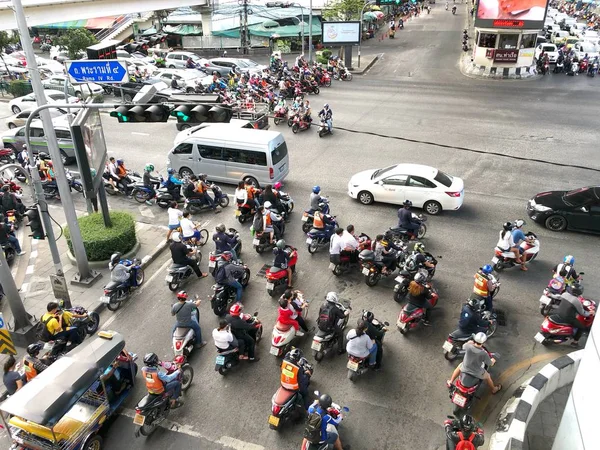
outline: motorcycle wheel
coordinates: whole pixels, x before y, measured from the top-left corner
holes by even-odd
[[[499,262],[495,264],[493,268],[495,272],[500,272],[504,269],[504,265],[500,262]]]
[[[275,296],[274,295],[274,290],[272,289],[267,289],[267,294],[271,297]]]
[[[394,300],[398,303],[402,303],[405,298],[407,294],[407,287],[405,286],[400,286],[399,290],[394,292]]]
[[[552,309],[553,308],[549,305],[541,304],[540,307],[540,311],[541,315],[545,317],[549,315]]]
[[[256,246],[255,245],[255,249],[258,254],[262,254],[264,252],[265,248],[266,247],[261,244],[260,244]]]
[[[147,192],[140,190],[135,190],[132,194],[135,200],[139,203],[144,203],[145,201],[149,199],[149,195]]]
[[[406,336],[408,333],[410,329],[410,324],[406,324],[408,325],[404,328],[399,328],[400,333],[404,336]]]
[[[136,285],[139,286],[142,284],[143,284],[145,276],[144,271],[141,267],[140,268],[136,270]]]
[[[302,226],[302,230],[304,233],[308,233],[312,228],[312,223],[307,222],[303,222]]]
[[[492,337],[495,333],[498,325],[496,319],[492,320],[488,329],[486,332],[486,334],[488,338]]]
[[[110,299],[111,299],[109,303],[107,305],[106,303],[107,309],[108,309],[113,312],[118,310],[120,308],[121,304],[121,302],[116,300],[116,292],[115,292],[111,295]]]
[[[88,313],[89,320],[86,326],[85,330],[88,335],[91,335],[95,333],[99,327],[100,317],[98,313],[94,311]]]
[[[457,352],[454,350],[450,352],[444,352],[444,356],[447,361],[454,361],[458,356]]]
[[[313,91],[314,94],[317,95],[320,93],[320,89],[317,87],[315,87]]]
[[[426,235],[427,229],[427,228],[426,224],[422,223],[418,231],[417,235],[417,239],[421,239]]]
[[[250,270],[248,269],[246,269],[240,283],[244,288],[247,287],[250,279]]]
[[[226,367],[222,366],[218,369],[218,373],[223,376],[228,372],[228,369]]]
[[[291,118],[289,118],[287,122],[288,126],[291,127],[292,127],[293,123],[293,119]]]
[[[331,87],[331,80],[329,79],[330,80],[326,80],[324,84],[325,87]]]
[[[353,76],[351,72],[347,72],[346,77],[345,75],[345,80],[347,81],[351,81]]]
[[[83,187],[82,185],[78,183],[74,183],[72,186],[73,189],[78,192],[81,193],[83,192]]]
[[[203,246],[207,243],[209,238],[209,234],[208,230],[204,229],[201,229],[200,232],[200,238],[197,242],[199,246]]]
[[[324,129],[320,129],[318,132],[318,135],[321,139],[325,133],[325,130]]]
[[[348,372],[347,376],[350,381],[353,382],[355,381],[358,375],[357,372],[354,371],[349,369]]]
[[[227,312],[227,303],[223,303],[221,304],[216,305],[213,307],[213,311],[216,316],[221,317],[225,316]]]
[[[341,265],[336,265],[332,271],[335,276],[339,276],[341,275],[343,271]]]
[[[186,363],[181,368],[182,371],[181,388],[184,392],[185,391],[189,388],[193,380],[194,376],[194,371],[191,365]]]
[[[240,224],[244,224],[246,221],[247,220],[245,216],[244,215],[240,215],[239,217],[238,215],[238,220]]]
[[[171,292],[174,292],[178,290],[180,286],[180,283],[178,282],[170,282],[169,284],[168,282],[168,287]]]
[[[374,272],[376,273],[371,273],[367,276],[365,278],[365,283],[370,287],[374,287],[378,282],[381,276],[378,272]]]
[[[275,117],[274,120],[275,125],[279,125],[281,123],[282,119],[278,117]]]
[[[139,434],[140,434],[145,437],[150,436],[155,430],[157,426],[154,422],[149,423],[151,424],[145,423],[139,429]]]
[[[115,195],[119,192],[109,183],[104,185],[105,192],[109,195]]]
[[[497,295],[500,289],[500,286],[497,286],[491,294],[492,299],[494,299]]]
[[[226,195],[219,199],[219,205],[223,208],[227,207],[229,204],[229,197]]]
[[[295,134],[297,134],[299,130],[299,125],[296,123],[295,122],[292,126],[292,132]]]
[[[316,361],[317,362],[321,362],[323,360],[324,354],[322,351],[317,351],[315,352],[314,353],[314,357]]]
[[[158,200],[157,203],[158,206],[163,209],[167,209],[171,200],[168,201],[164,200]]]
[[[318,242],[314,240],[309,244],[308,245],[308,252],[311,254],[313,254],[317,252],[318,248]]]

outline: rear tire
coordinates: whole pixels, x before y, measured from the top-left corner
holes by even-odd
[[[139,428],[139,432],[141,435],[146,437],[152,434],[155,430],[157,426],[157,425],[153,423],[151,424],[145,424]]]
[[[267,294],[271,297],[275,296],[274,295],[274,290],[270,289],[267,289]]]
[[[504,269],[504,265],[500,262],[499,262],[495,264],[493,268],[494,268],[494,271],[499,272],[500,272]]]
[[[260,188],[260,186],[257,180],[253,177],[245,177],[243,181],[246,183],[248,183],[249,182],[252,186],[256,188]]]
[[[357,376],[358,376],[356,372],[349,369],[348,372],[347,376],[350,381],[353,382],[356,380]]]
[[[178,282],[170,282],[169,284],[168,282],[168,287],[171,292],[173,292],[177,291],[180,285],[180,283]]]
[[[313,254],[317,252],[318,248],[318,241],[317,243],[314,239],[308,246],[308,252],[311,254]]]
[[[566,230],[567,225],[567,220],[563,216],[557,215],[552,215],[546,219],[545,224],[546,228],[552,231],[558,232]]]
[[[373,196],[370,192],[366,191],[360,191],[357,197],[358,201],[364,205],[370,205],[375,202],[374,201],[374,197]]]
[[[222,366],[218,369],[218,373],[223,376],[227,374],[226,373],[229,371],[223,366]]]
[[[314,357],[316,361],[317,362],[321,362],[323,360],[324,354],[322,351],[318,351],[314,353]]]
[[[281,123],[282,119],[278,117],[275,117],[274,120],[275,125],[279,125]]]
[[[109,310],[113,312],[117,311],[120,307],[121,306],[121,302],[111,302],[106,305]]]
[[[442,206],[436,201],[431,200],[424,203],[423,209],[430,215],[435,215],[439,214],[442,210]]]
[[[181,368],[182,372],[181,387],[182,391],[186,391],[190,386],[192,383],[194,376],[194,371],[191,365],[186,363]]]
[[[405,298],[407,294],[407,290],[406,286],[401,286],[398,291],[395,291],[394,294],[394,300],[398,303],[402,303]]]
[[[335,276],[339,276],[341,275],[343,271],[341,265],[336,265],[332,271]]]
[[[149,195],[147,192],[140,190],[136,190],[133,194],[134,199],[139,203],[145,203],[148,199],[149,201]]]
[[[447,361],[454,361],[458,356],[458,354],[454,350],[451,352],[444,352],[444,356]]]
[[[227,207],[229,204],[229,197],[226,195],[219,199],[219,205],[223,208]]]
[[[312,228],[312,223],[304,222],[303,222],[302,226],[302,230],[304,233],[308,233]]]
[[[105,192],[109,195],[116,195],[118,191],[114,188],[112,184],[109,183],[104,185]]]

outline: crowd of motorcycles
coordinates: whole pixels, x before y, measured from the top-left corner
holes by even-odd
[[[569,76],[584,74],[593,78],[598,72],[599,64],[599,60],[598,56],[590,57],[586,54],[583,58],[579,59],[574,51],[565,45],[559,48],[555,66],[552,71],[555,74],[564,73]],[[550,70],[550,64],[548,56],[542,53],[536,62],[536,67],[538,72],[545,76]]]

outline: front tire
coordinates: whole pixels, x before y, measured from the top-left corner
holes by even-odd
[[[376,286],[381,276],[379,273],[375,272],[376,273],[371,273],[365,277],[365,282],[369,287],[373,287]]]
[[[186,167],[182,167],[179,171],[180,176],[183,178],[187,178],[191,177],[194,173],[193,172],[190,168]]]
[[[149,201],[149,195],[147,192],[140,190],[136,190],[133,194],[134,199],[139,203],[145,203],[148,199]]]
[[[209,238],[209,234],[208,230],[204,229],[201,229],[200,232],[200,237],[197,241],[197,242],[199,246],[203,246],[207,243]]]
[[[267,294],[271,297],[275,296],[274,295],[274,290],[270,289],[267,289]]]
[[[100,318],[99,314],[97,312],[93,311],[89,313],[88,312],[89,319],[90,319],[85,328],[87,334],[90,335],[94,334],[97,330],[99,326]]]
[[[552,215],[546,219],[545,224],[546,228],[552,231],[558,232],[566,230],[567,225],[567,221],[565,217],[558,215]]]
[[[312,223],[307,222],[303,222],[302,226],[302,230],[304,233],[308,233],[312,228]]]
[[[292,126],[292,132],[295,134],[297,134],[299,130],[299,125],[296,123],[295,122]]]
[[[191,386],[194,376],[194,371],[191,365],[186,363],[181,367],[182,373],[181,388],[184,392],[185,391]]]
[[[439,214],[442,210],[442,208],[441,204],[436,201],[430,200],[431,201],[427,201],[424,205],[423,208],[427,213],[431,215],[435,215]]]
[[[542,304],[541,306],[540,304],[540,311],[541,315],[545,317],[549,315],[552,309],[553,308],[549,305]]]
[[[82,448],[82,450],[101,450],[102,448],[103,441],[101,436],[97,435],[93,435],[87,440]]]
[[[500,262],[499,262],[495,264],[493,268],[494,268],[494,271],[499,272],[500,272],[504,269],[504,265]]]
[[[423,239],[426,234],[427,230],[427,226],[423,223],[421,223],[417,233],[417,239]]]
[[[361,204],[366,205],[370,205],[375,202],[374,201],[374,197],[373,196],[370,192],[366,191],[362,191],[358,194],[357,198]]]
[[[399,328],[400,333],[404,336],[406,336],[408,333],[410,329],[410,324],[406,324],[408,325],[404,328]]]
[[[229,198],[228,196],[224,196],[219,199],[219,205],[223,208],[227,207],[229,204]]]
[[[487,331],[486,332],[487,337],[489,338],[493,336],[497,330],[497,327],[498,325],[496,320],[493,320],[490,324]]]
[[[313,254],[317,252],[318,248],[318,242],[315,241],[317,240],[313,240],[308,246],[308,252],[311,254]]]

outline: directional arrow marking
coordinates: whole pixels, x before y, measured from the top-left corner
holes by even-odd
[[[12,339],[8,330],[0,330],[0,353],[16,355],[17,353]]]

